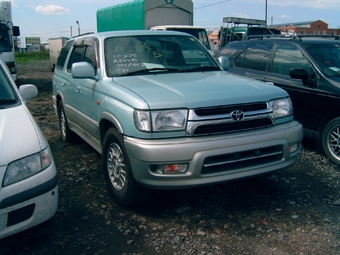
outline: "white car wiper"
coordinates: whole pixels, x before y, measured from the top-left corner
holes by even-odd
[[[0,104],[9,104],[14,103],[17,101],[14,99],[0,99]]]

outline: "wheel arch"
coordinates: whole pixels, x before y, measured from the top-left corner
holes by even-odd
[[[63,97],[64,96],[60,93],[57,93],[56,96],[56,105],[57,113],[59,109],[58,110],[60,102],[64,102]]]
[[[334,119],[338,117],[340,117],[340,111],[333,111],[326,113],[323,118],[322,117],[321,123],[319,127],[318,138],[318,149],[319,151],[321,147],[322,149],[322,138],[324,130],[328,123]],[[336,109],[335,107],[334,109]]]
[[[100,122],[99,123],[100,141],[103,147],[104,138],[106,133],[109,129],[113,127],[114,128],[121,134],[125,133],[121,124],[117,118],[111,114],[106,112],[105,112],[101,114]]]

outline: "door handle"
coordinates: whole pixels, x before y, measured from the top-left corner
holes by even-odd
[[[81,92],[80,91],[80,87],[77,87],[76,90],[77,93]]]

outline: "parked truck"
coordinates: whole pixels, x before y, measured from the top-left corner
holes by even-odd
[[[0,57],[2,61],[6,64],[10,71],[14,81],[17,82],[18,76],[15,58],[15,37],[20,35],[20,30],[18,26],[13,26],[12,18],[11,1],[1,1],[0,4]]]
[[[192,0],[134,0],[134,1],[104,8],[97,11],[97,31],[99,32],[119,30],[170,30],[184,32],[188,33],[194,36],[210,51],[210,46],[208,36],[205,28],[193,26],[193,4]]]
[[[69,38],[65,37],[60,37],[56,38],[49,38],[49,42],[50,60],[50,67],[53,72],[57,61],[58,56],[62,47],[67,40]]]
[[[265,20],[252,19],[233,17],[223,17],[223,25],[220,29],[219,36],[219,43],[218,45],[219,49],[223,47],[230,42],[240,40],[248,36],[267,35],[265,34],[273,35],[277,35],[281,34],[280,30],[275,29],[267,27]]]

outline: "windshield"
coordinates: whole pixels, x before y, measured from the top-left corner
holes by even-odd
[[[326,75],[331,77],[340,76],[340,44],[338,43],[331,43],[333,44],[327,43],[329,44],[306,45],[307,50],[313,58],[314,60],[320,68]]]
[[[9,35],[9,31],[8,27],[4,24],[0,24],[0,52],[12,51],[12,45],[11,40]]]
[[[191,37],[187,36],[175,36],[158,35],[154,36],[139,36],[117,37],[109,38],[105,40],[105,54],[106,72],[109,77],[122,76],[144,73],[167,72],[191,71],[200,69],[205,71],[216,70],[220,70],[220,68],[207,50],[198,41]]]
[[[4,107],[5,105],[12,104],[17,102],[17,97],[11,85],[4,74],[3,70],[0,67],[0,109]]]

